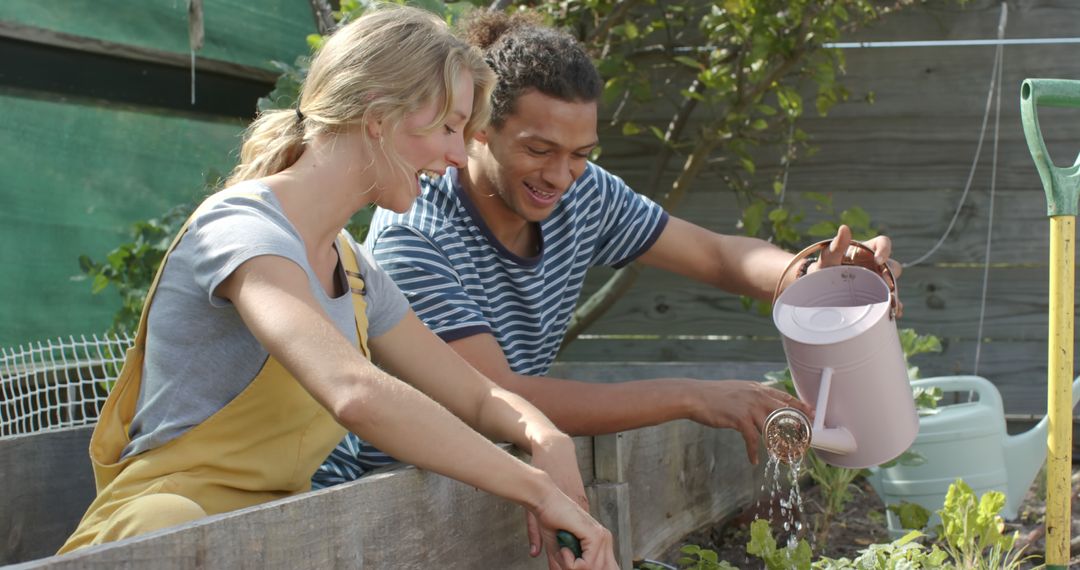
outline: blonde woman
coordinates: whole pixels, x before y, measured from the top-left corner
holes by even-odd
[[[224,189],[205,201],[181,230],[149,292],[136,343],[102,413],[90,444],[99,494],[61,552],[115,540],[307,491],[311,475],[348,429],[404,461],[449,476],[524,506],[538,524],[551,554],[556,529],[567,529],[582,539],[584,558],[576,561],[566,548],[549,560],[566,568],[615,568],[610,535],[581,508],[583,493],[572,441],[525,400],[497,387],[470,367],[419,321],[400,292],[342,229],[354,213],[372,203],[403,213],[417,197],[420,175],[466,164],[464,139],[486,121],[493,77],[476,50],[455,39],[439,19],[415,8],[380,8],[341,28],[316,55],[296,110],[265,113],[251,126],[237,167]],[[533,455],[534,466],[522,463],[478,433],[514,443]]]

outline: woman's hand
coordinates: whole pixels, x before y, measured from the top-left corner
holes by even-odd
[[[553,484],[543,500],[530,513],[538,523],[539,531],[543,542],[548,551],[549,568],[561,570],[617,570],[618,566],[614,556],[612,534],[596,521],[579,505]],[[582,549],[582,558],[578,559],[567,549],[558,548],[555,533],[560,530],[565,530],[575,535],[580,541]]]
[[[588,513],[589,506],[577,461],[575,445],[570,437],[560,432],[554,432],[533,445],[532,454],[532,465],[548,474],[559,489]],[[539,556],[542,549],[546,549],[549,568],[553,570],[559,568],[559,548],[554,541],[554,535],[546,535],[540,531],[539,524],[533,512],[527,512],[527,524],[531,557]]]

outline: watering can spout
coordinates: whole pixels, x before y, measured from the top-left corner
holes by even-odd
[[[1008,476],[1007,502],[1002,514],[1007,518],[1015,517],[1020,504],[1042,466],[1046,457],[1049,416],[1044,416],[1034,427],[1023,433],[1006,437],[1003,448]],[[1080,377],[1076,377],[1072,385],[1072,403],[1074,408],[1080,399]]]

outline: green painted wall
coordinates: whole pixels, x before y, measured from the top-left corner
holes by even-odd
[[[3,0],[0,4],[0,21],[116,43],[183,54],[189,54],[187,0]],[[204,0],[205,43],[198,56],[273,70],[270,60],[292,63],[297,55],[307,51],[306,35],[317,32],[308,0]]]
[[[194,118],[102,103],[41,98],[43,94],[0,91],[0,236],[0,263],[4,277],[0,283],[0,347],[63,335],[101,333],[109,327],[120,299],[112,289],[91,296],[89,281],[74,281],[71,277],[80,275],[77,257],[84,253],[99,261],[118,244],[127,241],[131,223],[159,215],[175,204],[196,199],[204,190],[206,175],[212,171],[226,173],[232,167],[244,124],[238,121]]]

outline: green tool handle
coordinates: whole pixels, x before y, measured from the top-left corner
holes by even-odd
[[[1038,119],[1038,107],[1063,107],[1080,108],[1080,81],[1059,79],[1034,79],[1029,78],[1022,83],[1021,94],[1021,115],[1024,132],[1032,156],[1046,192],[1049,216],[1064,215],[1077,215],[1077,203],[1080,192],[1077,176],[1080,165],[1080,157],[1074,166],[1066,168],[1057,167],[1052,163],[1045,145]]]
[[[1029,78],[1023,82],[1021,95],[1022,101],[1030,100],[1035,106],[1058,107],[1080,107],[1080,92],[1078,88],[1080,81],[1074,80]]]
[[[569,548],[576,558],[582,558],[582,550],[580,540],[575,535],[568,531],[564,530],[559,530],[556,534],[557,543],[560,548]]]

